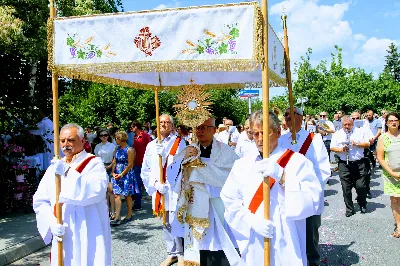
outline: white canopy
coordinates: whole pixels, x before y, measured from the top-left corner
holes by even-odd
[[[191,82],[211,88],[228,88],[261,87],[261,65],[263,61],[263,26],[261,10],[257,2],[243,3],[133,12],[50,19],[48,24],[49,52],[50,69],[61,76],[135,88],[148,89],[160,88],[160,79],[164,89],[178,88]],[[282,44],[269,24],[268,44],[269,48],[268,62],[271,85],[286,86],[284,63],[284,50]]]

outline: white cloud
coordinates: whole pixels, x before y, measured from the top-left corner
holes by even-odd
[[[161,4],[157,6],[153,9],[166,9],[167,7],[167,5],[163,4]]]
[[[334,45],[338,45],[343,51],[344,65],[355,67],[362,67],[371,72],[381,72],[383,68],[387,48],[392,40],[386,39],[368,38],[363,34],[353,32],[350,22],[344,18],[345,14],[350,8],[354,7],[354,1],[331,5],[321,4],[319,0],[285,0],[274,5],[269,9],[273,19],[278,19],[282,15],[283,7],[288,17],[288,32],[292,62],[298,62],[301,56],[304,56],[310,46],[313,50],[312,61],[313,65],[317,64],[323,59],[327,59],[332,51],[334,53]],[[282,36],[282,32],[278,32],[278,36]],[[400,4],[400,1],[396,3]]]
[[[389,11],[384,13],[384,16],[387,17],[396,17],[400,16],[400,10],[392,10],[394,11]]]
[[[154,9],[161,9],[172,8],[179,7],[180,3],[178,0],[171,0],[173,1],[166,4],[161,4],[155,7]]]
[[[334,45],[345,48],[348,47],[352,49],[356,48],[355,42],[359,41],[361,36],[357,36],[357,40],[353,39],[353,34],[349,22],[343,19],[345,12],[349,9],[350,3],[335,4],[331,6],[327,5],[318,5],[318,0],[286,0],[272,6],[270,10],[270,15],[281,15],[283,8],[288,16],[288,32],[290,43],[290,47],[295,59],[304,54],[310,46],[315,53],[326,51],[327,48],[332,50]]]
[[[396,44],[398,43],[394,40],[386,39],[378,39],[374,37],[369,39],[362,45],[360,53],[356,54],[354,57],[354,62],[363,67],[374,68],[378,69],[380,73],[382,70],[385,63],[385,55],[387,55],[387,51],[389,46],[392,42]]]

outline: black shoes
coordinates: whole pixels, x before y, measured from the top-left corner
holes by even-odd
[[[138,211],[142,210],[142,207],[134,207],[133,206],[132,211]]]
[[[364,214],[368,211],[367,210],[365,206],[361,207],[360,205],[360,211],[363,215]]]
[[[372,196],[370,192],[368,192],[366,197],[369,199],[372,199]]]
[[[345,214],[346,217],[349,217],[354,215],[355,213],[355,211],[349,211],[351,212],[347,211]]]

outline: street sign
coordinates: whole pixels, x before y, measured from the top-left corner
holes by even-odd
[[[240,98],[244,98],[255,97],[259,96],[259,90],[241,90],[239,93]]]

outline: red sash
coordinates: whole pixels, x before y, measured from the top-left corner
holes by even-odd
[[[82,173],[82,172],[89,162],[97,156],[91,156],[87,158],[76,168],[76,170],[77,172]],[[57,217],[56,214],[56,205],[54,205],[54,216]],[[62,208],[62,204],[61,202],[61,206]]]
[[[301,148],[299,151],[299,153],[305,156],[311,144],[314,137],[314,133],[312,132],[311,131],[308,135]]]
[[[181,137],[177,137],[173,144],[169,154],[166,159],[166,161],[163,167],[163,170],[162,183],[165,183],[166,181],[166,172],[168,160],[169,155],[174,156],[176,153],[178,148],[181,141]],[[157,217],[158,216],[162,213],[159,212],[162,210],[162,203],[161,198],[162,194],[158,191],[156,191],[155,204],[155,208],[154,213]]]
[[[257,210],[263,201],[263,183],[265,182],[261,182],[261,183],[253,197],[248,208],[254,214]],[[277,163],[283,168],[285,168],[287,164],[290,160],[292,156],[295,153],[291,150],[286,150],[284,154],[278,159]],[[272,189],[272,188],[275,183],[276,182],[274,178],[270,177],[270,189]]]

